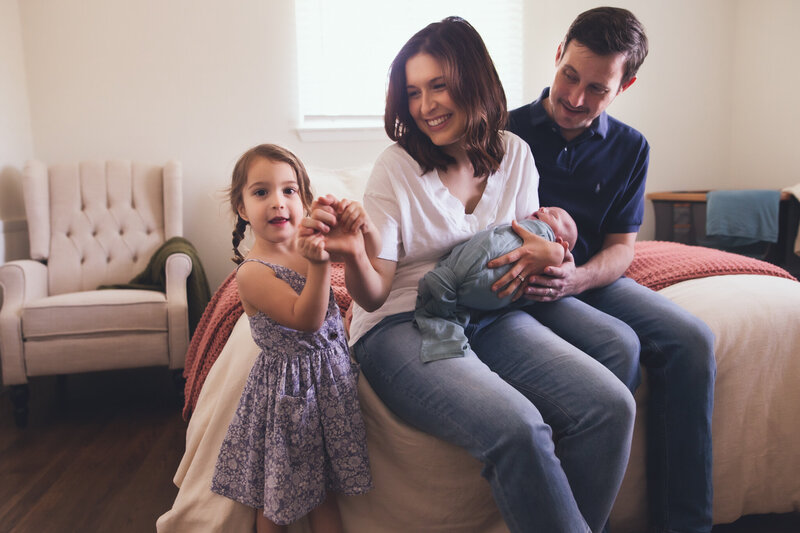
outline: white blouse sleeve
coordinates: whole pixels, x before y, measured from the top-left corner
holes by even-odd
[[[389,169],[381,157],[376,162],[366,186],[364,197],[364,208],[379,232],[382,240],[382,245],[377,257],[397,262],[402,252],[402,243],[400,231],[401,215],[399,206],[391,180]]]

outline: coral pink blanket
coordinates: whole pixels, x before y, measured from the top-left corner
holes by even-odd
[[[625,274],[639,283],[657,291],[671,285],[686,280],[720,275],[741,274],[751,274],[766,275],[794,279],[787,271],[773,264],[744,256],[714,249],[671,242],[655,241],[636,242],[634,259]]]
[[[635,257],[625,275],[654,290],[659,290],[670,285],[690,279],[729,274],[758,274],[794,279],[788,272],[772,264],[743,256],[712,249],[669,242],[653,241],[636,242]],[[215,293],[205,310],[194,334],[187,352],[184,373],[186,377],[184,419],[189,420],[204,382],[214,362],[222,350],[233,328],[243,311],[240,301],[234,272],[232,272]],[[351,299],[345,288],[343,264],[333,264],[331,282],[337,302],[343,315],[350,304]]]

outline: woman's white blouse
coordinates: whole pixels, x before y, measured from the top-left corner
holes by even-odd
[[[502,137],[506,147],[506,154],[498,171],[490,176],[480,200],[472,213],[466,215],[463,203],[451,194],[441,181],[436,170],[423,174],[418,164],[403,148],[396,144],[389,147],[379,156],[367,184],[363,202],[365,209],[380,232],[382,243],[379,258],[398,262],[390,294],[384,304],[377,310],[370,313],[355,305],[350,330],[350,345],[354,343],[385,317],[402,312],[414,310],[419,279],[456,245],[468,239],[478,231],[524,218],[538,209],[538,186],[539,178],[529,146],[513,133],[503,132]]]

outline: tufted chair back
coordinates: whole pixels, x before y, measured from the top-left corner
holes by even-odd
[[[30,236],[31,258],[48,264],[48,293],[52,295],[91,290],[102,284],[124,283],[143,270],[152,254],[165,240],[182,234],[181,168],[178,162],[171,162],[163,167],[126,161],[95,161],[50,166],[38,161],[30,161],[25,171],[24,194]]]

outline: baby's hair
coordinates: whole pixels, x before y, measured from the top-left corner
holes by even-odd
[[[243,203],[243,191],[247,181],[247,174],[252,163],[258,158],[264,158],[274,162],[283,162],[288,164],[294,171],[298,184],[299,193],[305,212],[309,214],[313,196],[307,171],[301,161],[290,151],[282,147],[272,144],[261,144],[250,149],[241,156],[233,169],[230,188],[228,190],[228,195],[233,213],[236,217],[235,229],[232,233],[232,240],[234,255],[232,259],[237,265],[245,260],[238,248],[243,239],[248,222],[239,215],[239,209]]]

